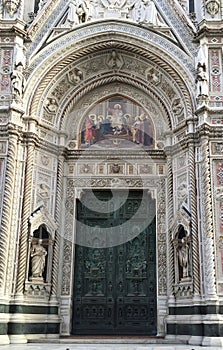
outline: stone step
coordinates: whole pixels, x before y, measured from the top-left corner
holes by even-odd
[[[45,342],[57,344],[64,344],[62,343],[71,344],[186,344],[186,341],[180,340],[166,339],[162,337],[125,337],[121,336],[117,337],[94,336],[94,337],[91,336],[87,337],[73,336],[69,336],[67,337],[63,337],[52,339],[35,339],[29,340],[29,343],[45,343]]]

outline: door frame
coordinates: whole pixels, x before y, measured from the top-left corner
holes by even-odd
[[[75,252],[74,245],[76,241],[76,226],[75,222],[76,216],[76,201],[81,198],[83,191],[92,189],[99,190],[112,188],[113,178],[98,177],[92,185],[92,178],[79,178],[72,177],[66,179],[66,189],[64,217],[63,226],[64,230],[61,272],[61,283],[60,314],[62,319],[61,328],[61,335],[70,335],[72,327],[72,307],[73,293]],[[166,179],[164,175],[163,179],[159,177],[147,178],[144,179],[144,190],[149,192],[156,201],[156,215],[157,219],[156,226],[156,245],[157,249],[156,260],[157,294],[157,336],[164,336],[166,333],[166,324],[165,320],[168,312],[167,301],[167,256],[168,234],[167,217],[166,194]],[[129,188],[134,190],[141,189],[141,186],[136,185],[135,177],[127,179]],[[127,189],[120,181],[119,189]]]

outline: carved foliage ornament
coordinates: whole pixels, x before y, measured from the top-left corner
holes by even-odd
[[[9,13],[10,17],[14,17],[13,16],[18,10],[21,0],[3,0],[3,5],[6,12]]]
[[[206,3],[206,8],[208,13],[213,17],[218,13],[220,6],[220,4],[218,0],[207,0]]]

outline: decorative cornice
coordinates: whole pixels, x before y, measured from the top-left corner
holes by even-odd
[[[0,19],[0,36],[12,35],[13,34],[19,35],[23,37],[27,38],[27,31],[25,30],[25,26],[27,24],[23,21],[19,19],[11,20],[4,20]]]
[[[209,36],[222,37],[223,29],[223,25],[222,20],[209,20],[203,19],[199,24],[199,26],[196,34],[194,40],[195,42],[199,42],[203,37]]]
[[[165,152],[162,150],[141,150],[143,151],[138,150],[134,152],[135,151],[129,150],[120,150],[114,154],[114,151],[110,150],[71,150],[67,152],[67,157],[71,160],[77,160],[81,158],[82,160],[87,159],[100,159],[102,158],[107,160],[128,159],[142,159],[146,158],[155,159],[165,159],[166,157]]]

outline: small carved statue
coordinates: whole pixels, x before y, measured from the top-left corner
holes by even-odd
[[[182,268],[183,272],[183,278],[185,278],[189,277],[189,245],[186,237],[182,238],[178,248],[178,254],[179,264]]]
[[[42,241],[40,238],[37,243],[38,244],[34,244],[31,250],[31,255],[30,253],[31,259],[31,263],[32,277],[35,278],[42,278],[45,266],[45,258],[47,254],[47,253],[46,249],[42,246]]]
[[[143,10],[141,13],[141,15],[140,22],[147,23],[157,26],[162,26],[163,24],[159,21],[158,17],[158,13],[155,5],[153,1],[151,0],[142,0],[143,4]]]
[[[23,66],[20,62],[18,65],[15,65],[15,68],[10,75],[11,79],[11,83],[13,92],[14,93],[16,98],[19,99],[21,99],[23,95],[25,83],[25,79],[23,73]]]
[[[69,77],[68,77],[71,83],[76,84],[78,84],[83,78],[83,72],[80,70],[76,68],[77,69],[75,69],[71,72],[69,73]]]
[[[48,1],[49,0],[40,0],[38,6],[38,12],[36,13],[39,13]]]
[[[5,0],[1,3],[3,3],[3,7],[8,14],[9,12],[10,17],[13,17],[16,12],[17,12],[20,5],[21,0]]]
[[[120,69],[122,67],[123,63],[122,57],[118,54],[116,50],[112,50],[112,51],[109,56],[107,63],[108,66],[112,69]]]
[[[175,98],[172,103],[172,109],[174,114],[178,115],[182,112],[183,108],[183,104],[180,98]]]
[[[69,4],[67,19],[67,21],[70,27],[72,27],[77,24],[79,24],[79,17],[77,13],[77,2],[73,0],[71,0]]]
[[[132,17],[133,21],[140,23],[150,24],[156,26],[165,26],[165,24],[164,23],[160,21],[159,17],[158,12],[154,3],[153,0],[136,0],[133,5],[132,8]]]
[[[94,5],[93,0],[84,0],[80,2],[76,2],[76,13],[78,17],[78,23],[83,23],[89,21],[93,18],[95,10],[95,9]],[[75,11],[74,8],[73,11]]]
[[[156,85],[160,83],[161,79],[161,74],[156,69],[152,68],[147,72],[147,78],[149,82]]]
[[[206,70],[206,68],[205,64],[198,63],[197,70],[196,82],[197,86],[197,96],[208,96],[209,89],[208,88],[208,78]]]
[[[143,10],[143,5],[141,0],[136,0],[133,5],[132,8],[132,20],[136,22],[140,22],[141,18],[141,14]]]
[[[47,98],[45,104],[45,109],[50,113],[55,113],[57,109],[58,106],[56,100],[53,98]]]

